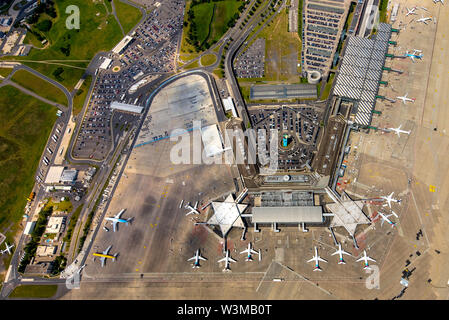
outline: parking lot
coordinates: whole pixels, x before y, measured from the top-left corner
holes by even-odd
[[[122,52],[109,54],[109,58],[112,59],[111,66],[105,70],[98,69],[97,77],[90,101],[72,151],[74,158],[104,160],[118,138],[116,134],[133,125],[141,118],[137,115],[129,115],[122,113],[112,121],[113,128],[111,128],[111,117],[112,113],[110,106],[113,101],[136,105],[143,106],[146,93],[145,88],[138,88],[137,92],[129,93],[128,89],[144,77],[154,73],[161,76],[174,71],[177,43],[182,30],[183,12],[185,4],[182,0],[175,0],[158,5],[148,16],[144,23],[140,26],[130,35],[133,39]],[[119,71],[112,69],[119,66]],[[113,134],[110,129],[116,129]]]
[[[291,105],[287,106],[252,106],[248,108],[254,130],[265,130],[267,133],[267,141],[271,140],[271,134],[270,130],[275,129],[278,135],[279,143],[282,143],[282,137],[285,133],[291,137],[288,148],[279,148],[279,155],[278,166],[279,170],[300,170],[305,168],[307,164],[310,164],[316,150],[317,139],[320,128],[319,124],[323,115],[323,109],[302,105]]]
[[[234,64],[234,69],[238,78],[260,78],[264,76],[265,60],[265,38],[258,38],[251,45],[242,55],[237,58]]]

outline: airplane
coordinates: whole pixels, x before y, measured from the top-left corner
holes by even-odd
[[[113,231],[116,232],[116,227],[117,223],[124,223],[128,225],[128,224],[131,220],[131,218],[127,219],[120,219],[120,217],[126,209],[122,209],[118,214],[113,217],[106,217],[106,220],[111,221],[113,225]]]
[[[407,10],[406,16],[410,15],[411,14],[416,15],[415,9],[416,11],[417,7],[413,7],[410,9],[406,8]]]
[[[381,199],[385,199],[383,200],[387,201],[388,205],[390,208],[391,210],[391,202],[401,203],[401,199],[395,199],[392,197],[394,193],[393,191],[390,195],[386,196],[381,196]],[[386,205],[387,204],[383,205],[386,206]]]
[[[247,257],[245,261],[251,261],[253,260],[251,254],[259,254],[258,252],[252,249],[251,243],[248,243],[248,247],[247,249],[242,251],[241,253],[240,251],[240,254],[247,253]]]
[[[439,2],[442,2],[440,3],[444,5],[444,0],[433,0],[433,1],[435,4]]]
[[[237,261],[230,257],[229,250],[226,251],[226,256],[223,258],[217,261],[220,262],[218,263],[225,261],[225,268],[222,270],[225,271],[230,270],[229,265],[230,262],[237,262]]]
[[[108,253],[112,246],[111,244],[108,248],[101,253],[93,253],[93,256],[97,256],[100,257],[101,265],[103,267],[104,267],[106,259],[108,258],[113,260],[114,261],[115,261],[118,254],[119,253],[117,253],[113,255],[109,255]]]
[[[412,61],[413,63],[415,60],[415,58],[421,60],[423,55],[420,53],[423,51],[414,49],[413,52],[414,53],[408,53],[408,51],[406,51],[405,56],[410,58]]]
[[[407,101],[413,102],[417,99],[413,98],[409,98],[407,97],[408,93],[407,93],[403,96],[399,96],[395,98],[402,100],[402,101],[405,105]]]
[[[78,269],[77,274],[80,274],[82,270],[86,267],[86,264],[83,265]]]
[[[343,250],[340,243],[339,242],[338,247],[339,247],[337,251],[330,255],[340,254],[339,255],[339,260],[338,264],[346,264],[344,260],[343,259],[343,254],[350,255],[351,257],[351,254]]]
[[[401,125],[397,128],[389,128],[390,131],[394,131],[398,136],[399,137],[400,137],[400,133],[404,133],[409,135],[411,133],[410,129],[409,131],[401,130],[401,126],[403,125]]]
[[[394,214],[386,215],[382,214],[384,213],[378,212],[378,216],[379,214],[382,219],[381,224],[382,227],[384,222],[385,222],[389,223],[392,227],[392,228],[396,226],[396,223],[395,223],[388,219],[389,217],[393,215]]]
[[[8,252],[9,256],[11,254],[11,250],[10,250],[14,245],[15,244],[8,245],[8,244],[6,241],[5,244],[6,249],[1,251],[1,254],[3,254],[7,252]]]
[[[319,261],[326,262],[326,263],[328,262],[324,259],[322,259],[318,254],[316,246],[315,248],[315,254],[312,259],[311,259],[306,262],[310,262],[315,261],[315,267],[313,271],[322,271],[320,267],[319,266]]]
[[[195,260],[194,265],[193,263],[192,268],[198,268],[200,267],[199,260],[201,260],[206,261],[207,259],[201,256],[199,248],[195,253],[193,257],[188,259],[187,261]]]
[[[186,216],[192,214],[200,214],[199,210],[198,212],[198,206],[197,208],[198,202],[198,200],[193,207],[192,207],[189,202],[185,207],[185,208],[190,210],[187,214],[186,212]]]
[[[377,261],[373,259],[366,255],[366,251],[364,249],[364,256],[360,258],[357,260],[355,261],[358,262],[363,260],[365,264],[364,269],[372,269],[369,266],[368,261],[372,261],[375,262]]]
[[[432,20],[432,17],[423,17],[422,15],[422,18],[416,20],[416,22],[422,22],[427,25],[427,22],[425,21]]]

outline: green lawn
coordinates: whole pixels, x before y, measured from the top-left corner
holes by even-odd
[[[122,34],[119,26],[113,15],[107,15],[105,7],[101,0],[96,2],[81,0],[59,0],[55,2],[55,7],[58,14],[57,18],[52,19],[53,26],[49,31],[44,33],[51,45],[45,50],[32,49],[27,57],[7,57],[2,59],[10,60],[14,59],[19,60],[28,60],[25,64],[46,75],[58,81],[65,86],[71,91],[83,74],[88,62],[72,63],[74,62],[64,62],[64,60],[90,60],[99,51],[112,49],[122,38]],[[66,19],[68,16],[65,12],[65,8],[69,5],[77,5],[80,10],[80,30],[74,29],[70,30],[66,28]],[[83,69],[72,68],[69,66],[62,66],[32,62],[29,60],[53,62],[48,60],[62,60],[62,63],[82,68]],[[56,69],[61,67],[63,72],[58,79],[53,73]]]
[[[125,3],[118,1],[120,0],[115,0],[114,3],[116,10],[117,15],[125,33],[127,33],[139,22],[142,17],[140,10],[136,8]]]
[[[84,81],[73,100],[73,115],[78,115],[81,111],[84,105],[90,86],[92,82],[92,77],[88,76]]]
[[[11,298],[51,298],[56,294],[57,290],[57,285],[22,285],[15,288],[13,292],[8,296]]]
[[[63,92],[58,88],[46,81],[25,70],[19,70],[12,76],[11,80],[28,89],[34,92],[42,97],[47,99],[58,103],[67,106],[68,104],[67,98]]]
[[[201,64],[204,66],[209,66],[215,63],[217,59],[215,54],[207,54],[202,57],[201,58]]]
[[[197,68],[199,67],[199,63],[197,59],[196,61],[193,62],[188,65],[183,67],[183,68],[187,70]]]
[[[211,46],[223,36],[229,28],[228,23],[233,20],[235,14],[239,13],[238,8],[242,5],[243,1],[237,0],[221,0],[223,1],[211,2],[206,2],[198,4],[192,7],[194,17],[192,21],[188,18],[188,13],[191,6],[191,1],[188,1],[186,7],[184,21],[185,26],[183,29],[183,36],[181,44],[181,53],[187,53],[203,51]],[[198,50],[194,45],[188,43],[186,38],[187,38],[190,30],[194,25],[196,28],[196,38],[202,50]]]
[[[41,155],[57,116],[55,108],[23,93],[19,90],[10,86],[0,87],[0,121],[1,125],[0,130],[0,230],[19,221],[24,213],[24,208],[27,202],[26,198],[30,193],[34,184],[34,175]]]
[[[6,77],[10,74],[13,69],[11,68],[0,68],[0,76]]]

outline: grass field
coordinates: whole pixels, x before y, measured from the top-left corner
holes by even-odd
[[[57,285],[22,285],[15,288],[13,292],[8,296],[11,298],[51,298],[56,294],[57,290]]]
[[[207,54],[202,57],[201,58],[201,64],[204,66],[209,66],[215,63],[217,59],[215,55],[213,54]]]
[[[196,36],[200,44],[203,44],[202,48],[204,49],[211,46],[221,38],[226,32],[229,29],[228,24],[236,13],[239,13],[238,8],[242,5],[242,1],[238,0],[224,0],[222,1],[197,4],[193,8],[194,17],[193,21],[189,21],[187,14],[191,5],[191,1],[187,1],[184,20],[188,25],[183,28],[183,34],[181,44],[181,54],[199,52],[203,50],[198,50],[186,41],[188,33],[193,24],[197,26]]]
[[[0,130],[0,230],[2,231],[11,224],[19,221],[24,213],[24,208],[27,202],[26,198],[30,193],[34,184],[34,174],[41,155],[56,118],[56,108],[46,104],[30,96],[24,94],[19,90],[10,86],[0,87],[0,121],[1,125]]]
[[[83,107],[85,101],[91,84],[92,82],[92,77],[88,76],[84,81],[82,85],[78,91],[77,92],[73,100],[73,115],[78,115],[81,111]]]
[[[63,92],[58,88],[46,81],[25,70],[19,70],[12,76],[11,80],[12,80],[25,88],[30,90],[34,92],[42,97],[47,99],[58,103],[67,106],[68,104],[67,98]]]
[[[198,68],[199,67],[199,63],[197,59],[196,61],[195,61],[191,63],[186,66],[183,66],[183,69],[189,70],[190,69]]]
[[[0,68],[0,76],[6,77],[10,74],[13,69],[11,68]]]
[[[122,38],[122,34],[119,26],[113,15],[108,15],[105,7],[102,1],[95,2],[82,0],[60,0],[55,2],[55,7],[58,14],[56,19],[52,19],[53,26],[45,35],[50,44],[49,47],[43,50],[37,49],[32,49],[27,57],[7,57],[2,59],[9,60],[13,59],[29,61],[24,63],[38,71],[58,81],[65,86],[71,91],[83,74],[88,62],[98,52],[104,50],[109,50],[115,46]],[[80,11],[80,30],[66,28],[66,19],[68,16],[65,12],[65,8],[70,5],[75,5],[79,7]],[[63,72],[58,79],[53,73],[58,68],[62,68]],[[40,61],[54,63],[62,63],[70,66],[61,66],[53,64],[31,62],[34,61]],[[65,62],[65,60],[88,60],[77,62]],[[72,68],[71,66],[80,67],[83,69]]]
[[[119,1],[120,0],[115,0],[114,3],[119,21],[123,28],[125,33],[127,33],[139,22],[142,17],[140,10],[134,7]]]

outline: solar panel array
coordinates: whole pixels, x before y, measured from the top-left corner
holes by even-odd
[[[389,41],[391,34],[391,25],[384,23],[380,23],[377,33],[373,39],[350,36],[346,48],[340,69],[336,79],[336,83],[333,90],[334,95],[347,98],[358,101],[354,122],[361,125],[370,125],[372,117],[372,112],[374,108],[381,78]]]

